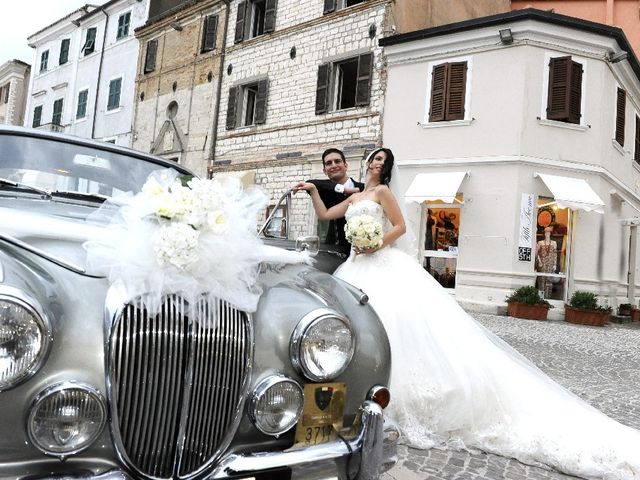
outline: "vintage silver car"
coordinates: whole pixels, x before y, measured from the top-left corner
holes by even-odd
[[[390,351],[386,335],[365,294],[318,268],[303,265],[263,264],[259,280],[264,290],[255,313],[242,312],[221,301],[204,300],[198,309],[187,310],[178,294],[166,299],[160,314],[151,315],[139,301],[124,301],[106,279],[86,271],[83,243],[107,226],[86,220],[114,192],[138,192],[151,171],[170,168],[189,174],[181,165],[109,144],[18,127],[0,127],[0,478],[29,479],[52,478],[149,479],[306,478],[373,479],[394,464],[398,430],[382,413],[389,400]],[[329,270],[336,266],[319,252],[317,265]]]

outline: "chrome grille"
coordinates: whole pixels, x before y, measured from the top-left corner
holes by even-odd
[[[142,475],[155,478],[187,478],[205,470],[228,444],[235,430],[246,389],[252,352],[252,332],[248,316],[221,300],[204,297],[191,309],[181,297],[174,295],[165,298],[159,315],[149,315],[140,301],[128,303],[115,320],[110,341],[110,393],[112,413],[112,426],[118,450],[126,463]]]

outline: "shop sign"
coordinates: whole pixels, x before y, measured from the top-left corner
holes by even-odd
[[[534,230],[534,216],[535,212],[534,203],[535,198],[534,194],[523,193],[521,198],[520,221],[518,252],[518,261],[532,261],[532,253]]]

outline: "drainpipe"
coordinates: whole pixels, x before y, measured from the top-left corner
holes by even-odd
[[[108,28],[109,18],[108,14],[102,6],[100,9],[105,16],[105,26],[103,36],[103,42],[100,57],[98,73],[96,89],[94,104],[93,121],[92,122],[91,139],[95,139],[95,128],[97,113],[98,102],[100,87],[101,74],[104,56],[106,45],[106,36]]]
[[[637,243],[637,224],[630,224],[630,235],[629,258],[628,285],[628,303],[635,305],[635,293],[636,271]]]
[[[214,108],[213,125],[213,129],[209,152],[208,159],[209,167],[213,166],[215,159],[215,152],[217,140],[218,121],[219,113],[219,108],[221,96],[222,82],[224,71],[224,62],[226,55],[226,41],[227,37],[230,12],[230,0],[223,0],[226,6],[226,10],[224,32],[219,63],[220,63],[218,81],[216,96],[216,103]],[[209,177],[210,173],[208,172],[207,176]]]

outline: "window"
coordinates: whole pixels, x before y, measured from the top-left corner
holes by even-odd
[[[70,39],[64,39],[61,41],[61,45],[59,59],[59,65],[62,65],[68,62],[68,58],[70,45]]]
[[[83,45],[82,50],[85,56],[89,55],[95,51],[95,44],[97,29],[96,27],[92,27],[86,30],[86,34],[85,41]]]
[[[129,32],[131,12],[127,12],[119,17],[118,24],[116,40],[118,40],[128,36]]]
[[[236,20],[235,43],[239,43],[246,39],[252,38],[275,30],[275,24],[277,0],[246,0],[238,4],[238,10]]]
[[[33,120],[32,125],[33,128],[39,127],[41,125],[42,113],[42,106],[40,105],[34,108]]]
[[[549,65],[549,80],[547,110],[547,119],[552,120],[575,124],[580,124],[581,120],[582,80],[583,69],[582,64],[572,61],[570,56],[563,57],[551,58]]]
[[[157,53],[158,40],[151,40],[147,42],[147,47],[145,56],[144,73],[149,73],[155,70],[155,68]]]
[[[319,65],[318,73],[315,114],[322,114],[329,111],[369,105],[370,101],[370,91],[372,71],[373,54],[369,53],[341,61]]]
[[[43,52],[42,51],[41,57],[40,68],[40,72],[46,71],[48,66],[49,51],[47,50]]]
[[[268,89],[268,80],[265,79],[258,82],[230,88],[227,114],[226,129],[233,129],[239,126],[244,126],[264,124],[266,119],[266,108]]]
[[[618,87],[617,92],[616,115],[616,121],[615,140],[620,146],[624,146],[625,132],[625,116],[626,96],[626,92]]]
[[[52,123],[55,125],[61,125],[62,123],[63,100],[62,98],[61,98],[54,101],[53,108]]]
[[[288,218],[286,205],[279,205],[273,217],[267,226],[264,232],[266,237],[279,238],[287,238],[287,226]],[[267,207],[266,212],[265,220],[267,220],[275,208],[275,205],[271,205]]]
[[[86,115],[87,104],[88,98],[88,90],[84,90],[79,92],[78,96],[78,100],[76,117],[77,119],[84,118]]]
[[[217,25],[218,19],[217,15],[211,15],[206,17],[205,17],[204,21],[201,52],[207,52],[213,50],[215,47],[216,41]]]
[[[0,102],[4,103],[5,104],[9,103],[10,84],[8,83],[0,88]]]
[[[109,88],[108,102],[107,106],[107,110],[112,110],[118,108],[120,105],[120,96],[121,92],[122,78],[118,78],[110,81]]]
[[[465,103],[467,72],[467,61],[463,62],[454,62],[435,65],[432,69],[430,106],[429,113],[429,122],[463,120],[465,117]]]
[[[635,144],[634,159],[639,165],[640,163],[640,118],[637,114],[635,117]]]
[[[324,9],[323,13],[327,14],[340,9],[347,8],[351,6],[365,2],[367,0],[324,0]]]

